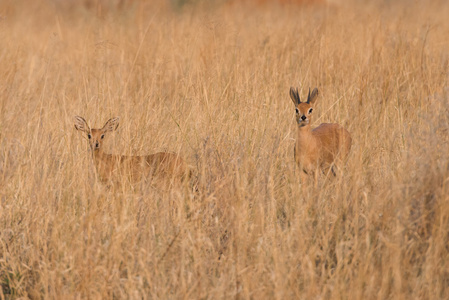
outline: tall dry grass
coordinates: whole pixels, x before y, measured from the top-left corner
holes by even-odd
[[[45,0],[39,1],[0,1],[0,299],[32,298],[199,299],[241,298],[246,299],[449,299],[449,91],[449,6],[443,2],[377,2],[311,6],[268,4],[258,7],[247,4],[173,5],[136,1],[119,8],[102,9]],[[187,186],[165,191],[149,185],[133,189],[104,187],[97,179],[86,141],[73,128],[73,115],[83,115],[95,128],[114,116],[121,116],[121,127],[108,146],[109,153],[146,154],[161,150],[180,151],[195,171],[199,189],[196,194]],[[317,86],[321,92],[316,111],[315,122],[340,122],[352,133],[354,144],[344,175],[301,188],[293,160],[294,112],[288,93],[290,86],[299,86],[304,94],[308,88]]]

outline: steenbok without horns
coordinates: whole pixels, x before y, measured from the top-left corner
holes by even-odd
[[[92,151],[93,159],[97,172],[102,181],[118,183],[119,177],[129,179],[131,183],[138,182],[145,179],[156,180],[168,182],[172,180],[183,179],[188,175],[188,169],[183,159],[177,153],[160,152],[144,156],[128,156],[108,154],[104,152],[102,146],[109,133],[117,129],[119,122],[119,117],[109,119],[101,129],[91,129],[83,117],[75,116],[75,128],[81,132],[85,133]]]
[[[307,101],[301,102],[298,91],[298,89],[290,88],[290,96],[295,106],[296,115],[297,131],[296,141],[294,151],[295,162],[299,165],[301,172],[301,176],[304,181],[308,174],[316,174],[317,169],[327,174],[330,170],[335,175],[333,166],[340,164],[346,160],[351,147],[352,139],[348,131],[339,124],[331,123],[323,123],[316,128],[311,129],[312,118],[314,109],[314,105],[318,96],[318,90],[316,87],[310,94],[310,88]]]

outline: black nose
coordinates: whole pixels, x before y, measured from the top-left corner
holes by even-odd
[[[306,120],[307,117],[304,115],[302,116],[301,117],[302,120]]]
[[[99,143],[98,142],[95,144],[96,148],[99,148]]]

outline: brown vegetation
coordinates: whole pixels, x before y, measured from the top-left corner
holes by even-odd
[[[185,7],[177,9],[146,0],[100,14],[81,5],[69,8],[43,1],[0,1],[0,298],[109,299],[175,298],[314,299],[449,299],[449,63],[448,48],[449,6],[443,2],[374,2],[335,6],[273,6],[267,9],[244,6]],[[73,127],[73,115],[83,115],[95,129],[112,116],[120,116],[122,125],[105,149],[109,154],[140,155],[162,151],[181,153],[189,165],[193,165],[198,191],[182,185],[165,192],[153,187],[107,188],[96,178],[87,143]],[[321,90],[313,127],[325,122],[338,122],[350,131],[353,143],[344,175],[301,188],[294,161],[295,113],[289,95],[289,86],[299,86],[302,95],[312,86]]]

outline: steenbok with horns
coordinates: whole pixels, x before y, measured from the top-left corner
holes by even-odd
[[[316,128],[311,129],[314,106],[318,96],[318,90],[316,87],[310,94],[310,88],[306,102],[301,102],[298,91],[298,89],[290,88],[290,96],[295,106],[297,129],[297,133],[294,154],[295,160],[302,171],[301,178],[305,179],[308,174],[316,174],[317,169],[327,173],[330,171],[335,175],[333,166],[346,160],[351,147],[352,139],[348,131],[339,124],[331,123],[323,123]]]

